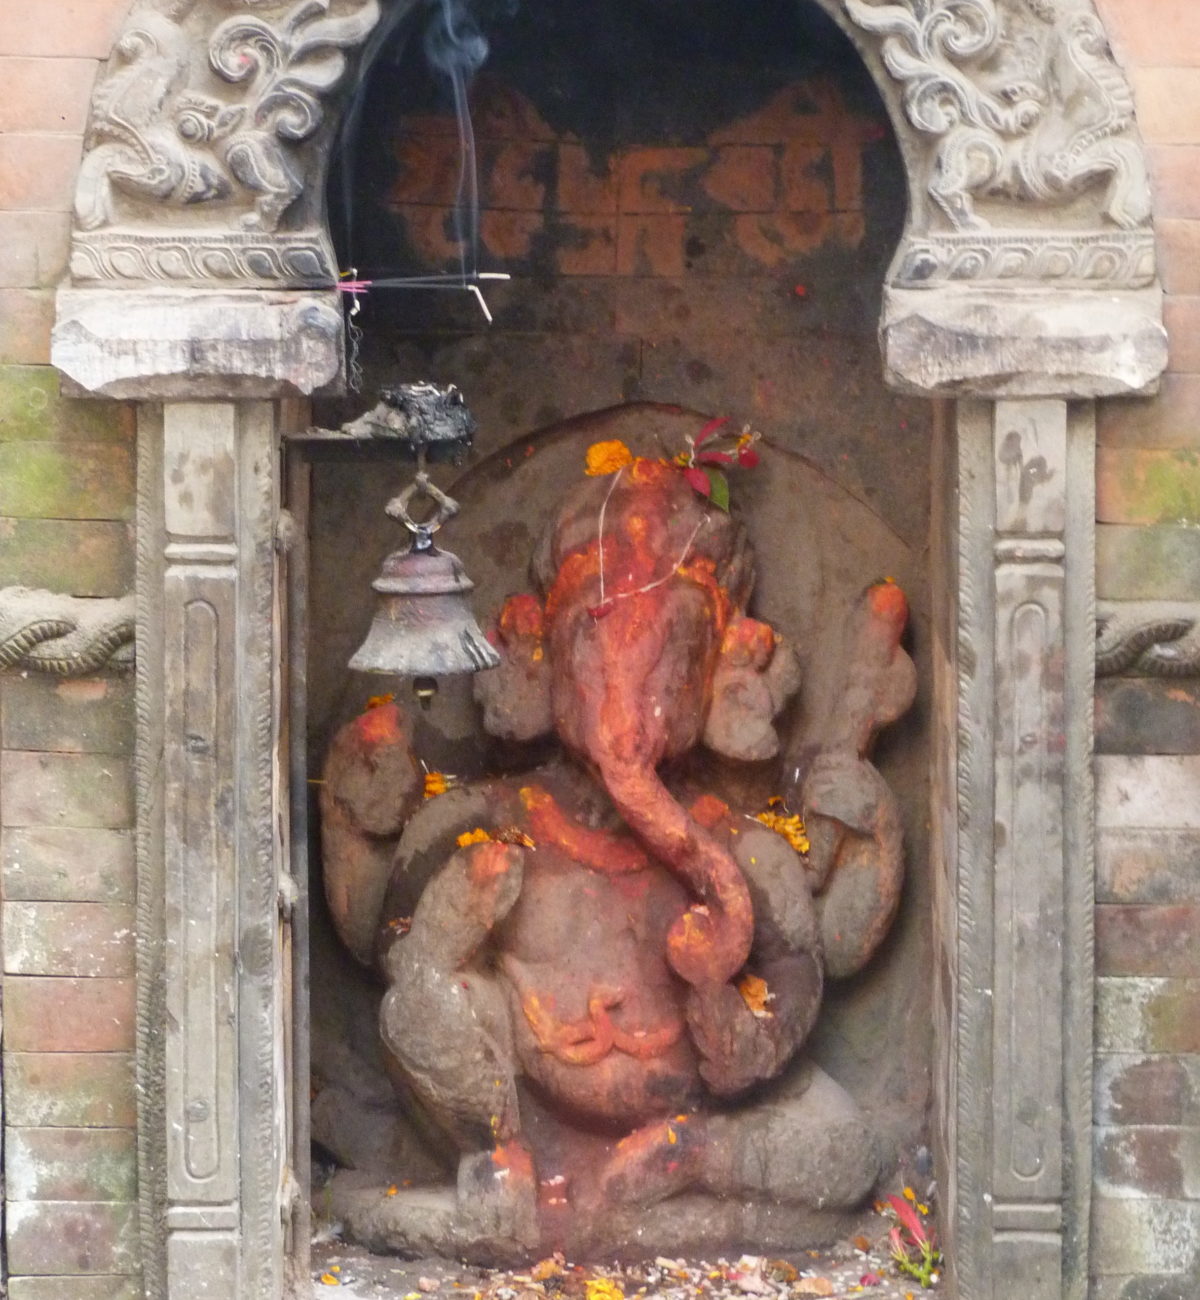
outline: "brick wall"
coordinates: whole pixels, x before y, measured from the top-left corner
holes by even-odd
[[[127,1300],[132,1294],[133,1107],[129,684],[110,677],[67,684],[9,677],[0,684],[0,910],[4,944],[6,1195],[12,1300]],[[1200,917],[1200,740],[1195,685],[1132,681],[1102,686],[1099,699],[1098,994],[1096,1300],[1191,1300],[1200,1264]],[[127,412],[108,404],[63,402],[47,364],[53,288],[64,268],[70,196],[90,89],[129,0],[12,0],[0,7],[0,502],[0,585],[19,582],[82,595],[117,594],[131,584],[131,424]],[[1151,157],[1172,350],[1172,370],[1158,399],[1104,403],[1100,417],[1098,589],[1101,597],[1198,599],[1200,578],[1200,6],[1194,0],[1098,0],[1120,56],[1131,74]],[[564,143],[556,183],[580,187],[573,207],[594,219],[555,253],[563,274],[677,266],[688,253],[666,190],[650,177],[688,173],[688,158],[626,160],[616,180],[596,179]],[[763,140],[733,140],[700,182],[719,191],[754,247],[766,252],[812,238],[811,217],[784,196],[821,175],[800,161],[768,200],[738,162]],[[512,256],[531,246],[531,217],[515,208],[489,218],[484,241]],[[859,205],[843,192],[833,231],[853,239]],[[626,186],[649,200],[638,211],[619,207]]]
[[[1200,693],[1196,682],[1124,679],[1102,682],[1098,691],[1097,1047],[1094,1242],[1095,1300],[1192,1300],[1200,1273]],[[1101,404],[1098,459],[1098,592],[1101,597],[1200,601],[1200,6],[1192,0],[1101,0],[1100,6],[1118,55],[1130,74],[1150,159],[1170,347],[1170,369],[1160,397]]]
[[[8,1267],[12,1300],[131,1300],[135,1295],[134,949],[131,754],[132,682],[111,676],[66,682],[9,675],[0,682],[0,918],[3,940],[5,1182]],[[125,0],[26,0],[0,7],[0,341],[0,585],[23,584],[83,596],[123,595],[132,585],[133,427],[130,412],[112,404],[63,401],[48,356],[54,286],[65,271],[70,203],[92,83],[128,6]]]

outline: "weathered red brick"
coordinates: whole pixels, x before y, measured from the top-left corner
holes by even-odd
[[[525,259],[531,254],[534,239],[544,230],[544,217],[538,212],[486,209],[481,212],[480,234],[483,245],[491,256],[502,261],[513,261]]]
[[[5,1159],[6,1191],[9,1201],[130,1201],[136,1198],[135,1135],[131,1129],[93,1128],[30,1128],[10,1125],[6,1127]]]
[[[735,211],[750,212],[773,211],[777,204],[779,187],[776,149],[769,146],[727,145],[718,148],[701,178],[703,190],[713,202]]]
[[[555,229],[556,262],[559,273],[565,276],[612,276],[617,271],[617,218],[601,215],[590,216],[577,214]]]
[[[826,213],[833,209],[833,164],[829,148],[819,144],[789,143],[784,149],[781,163],[782,197],[783,206],[789,212],[812,213]]]
[[[1200,453],[1191,448],[1168,449],[1115,448],[1101,446],[1097,454],[1097,520],[1107,523],[1140,524],[1200,524]]]
[[[619,180],[620,210],[622,214],[676,214],[691,211],[691,193],[700,174],[710,162],[712,155],[708,149],[696,147],[631,148],[619,160]]]
[[[417,135],[407,132],[395,142],[394,151],[398,169],[388,191],[388,205],[394,208],[402,208],[412,204],[434,204],[449,208],[456,202],[461,163],[457,136]]]
[[[1176,67],[1200,65],[1200,11],[1192,0],[1156,0],[1151,4],[1141,0],[1099,0],[1097,7],[1119,56],[1127,66]]]
[[[511,209],[523,212],[541,212],[545,204],[547,183],[552,169],[554,151],[546,145],[510,141],[491,146],[486,150],[485,168],[481,183],[486,218],[487,209]]]
[[[1162,380],[1160,393],[1155,398],[1110,399],[1098,403],[1098,441],[1104,447],[1200,448],[1200,376],[1166,374]]]
[[[1160,277],[1167,293],[1173,295],[1200,295],[1200,220],[1163,219],[1156,222]]]
[[[49,363],[50,355],[51,333],[54,322],[54,296],[52,290],[37,288],[7,288],[0,288],[0,365],[40,365]],[[0,157],[0,169],[4,163]]]
[[[1200,373],[1200,295],[1176,295],[1167,297],[1164,301],[1163,315],[1169,341],[1169,367],[1173,372],[1193,374]]]
[[[134,716],[132,674],[108,674],[101,676],[65,679],[40,676],[11,677],[5,684],[5,708],[0,718],[0,746],[5,749],[130,754],[133,748]]]
[[[116,1274],[131,1272],[136,1264],[136,1205],[130,1203],[25,1201],[9,1203],[7,1210],[9,1269],[13,1275]]]
[[[144,1291],[139,1277],[132,1275],[62,1276],[62,1275],[41,1277],[14,1277],[9,1279],[9,1300],[144,1300]]]
[[[82,596],[124,596],[132,589],[134,564],[132,529],[128,523],[47,519],[14,519],[0,517],[0,585],[23,585]]]
[[[560,144],[558,148],[556,207],[559,212],[573,216],[588,214],[615,214],[618,209],[618,187],[617,178],[610,163],[605,162],[601,170],[585,148],[576,144]]]
[[[829,237],[832,226],[829,213],[825,211],[789,212],[766,214],[739,214],[734,221],[734,238],[740,250],[764,268],[774,269],[818,249]]]
[[[1176,1056],[1145,1056],[1137,1054],[1102,1055],[1096,1061],[1094,1118],[1097,1125],[1153,1125],[1196,1128],[1200,1123],[1200,1057]]]
[[[9,974],[30,975],[97,976],[115,977],[133,975],[135,966],[135,920],[131,906],[86,902],[14,902],[6,900],[2,905],[4,969]]]
[[[1182,755],[1200,753],[1200,687],[1186,681],[1130,678],[1110,678],[1097,682],[1095,721],[1095,749],[1098,754],[1168,754]]]
[[[1200,587],[1200,529],[1165,525],[1144,526],[1101,524],[1096,529],[1097,593],[1101,598],[1144,600],[1193,600]]]
[[[132,1053],[9,1052],[4,1055],[5,1113],[8,1124],[39,1128],[58,1127],[132,1128],[136,1124],[135,1063]]]
[[[4,803],[0,810],[0,823],[6,826],[93,826],[110,829],[122,829],[133,825],[133,795],[129,760],[117,756],[9,751],[0,755],[0,783],[4,791]]]
[[[58,372],[47,365],[0,365],[0,441],[115,442],[132,445],[135,436],[132,404],[101,400],[71,400],[60,397]]]
[[[68,211],[72,208],[76,177],[82,153],[82,141],[79,135],[12,133],[0,136],[0,209]]]
[[[70,217],[68,213],[0,211],[0,288],[52,288],[62,278],[67,266]]]
[[[1186,1198],[1191,1180],[1185,1175],[1186,1161],[1200,1154],[1200,1130],[1187,1130],[1171,1127],[1139,1127],[1100,1128],[1095,1135],[1095,1175],[1099,1188],[1109,1195],[1138,1194],[1167,1199]]]
[[[1149,142],[1163,144],[1193,144],[1200,140],[1200,80],[1191,68],[1175,66],[1136,66],[1128,70],[1135,97],[1139,127],[1143,138]]]
[[[1200,978],[1200,904],[1185,903],[1171,905],[1101,904],[1096,909],[1096,970],[1101,975],[1139,975],[1174,978]]]
[[[1200,831],[1105,829],[1097,836],[1097,900],[1103,902],[1152,903],[1200,902]]]
[[[618,223],[617,265],[619,274],[629,276],[677,277],[684,273],[687,259],[684,246],[686,235],[686,216],[660,214],[622,215]]]
[[[439,206],[407,205],[401,211],[409,241],[427,268],[451,268],[458,270],[461,246],[455,237],[454,216],[452,208]]]
[[[133,1048],[135,1020],[135,984],[132,978],[74,978],[27,976],[9,976],[5,981],[6,1048],[18,1052],[123,1052]]]
[[[0,829],[0,859],[4,899],[8,901],[77,901],[128,903],[134,900],[136,876],[132,833],[127,830],[68,827],[4,827]]]
[[[1200,144],[1183,145],[1148,145],[1146,150],[1156,217],[1200,219]]]
[[[0,84],[5,85],[5,93],[0,102],[0,132],[48,132],[81,135],[86,124],[88,108],[98,65],[95,59],[6,56],[0,56]]]
[[[1190,1274],[1200,1243],[1200,1202],[1124,1197],[1095,1196],[1092,1201],[1091,1268],[1093,1275],[1116,1274]]]
[[[0,441],[0,515],[19,518],[132,520],[134,504],[134,474],[131,448],[113,442],[64,444],[56,442]]]
[[[1096,1041],[1100,1052],[1123,1052],[1200,1053],[1200,979],[1163,979],[1143,977],[1098,977],[1097,982]]]
[[[524,141],[553,141],[557,136],[528,98],[509,85],[484,72],[476,79],[471,92],[472,117],[476,138],[481,141],[500,139]],[[444,120],[450,133],[457,133],[453,115],[447,115]],[[570,140],[576,139],[568,133],[563,138]]]
[[[23,0],[18,4],[0,5],[0,54],[28,56],[107,58],[122,24],[129,14],[129,0]]]

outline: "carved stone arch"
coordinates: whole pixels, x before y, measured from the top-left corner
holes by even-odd
[[[880,342],[890,382],[944,402],[938,640],[937,902],[940,1173],[960,1300],[1082,1300],[1087,1287],[1091,1052],[1091,704],[1094,641],[1091,399],[1149,388],[1166,363],[1144,163],[1128,91],[1090,0],[816,0],[855,41],[890,110],[909,178],[909,221],[886,281]],[[285,853],[277,780],[281,718],[278,579],[279,441],[290,415],[279,399],[336,386],[343,373],[343,316],[322,208],[324,171],[346,82],[386,13],[416,12],[410,0],[138,0],[96,89],[78,184],[68,283],[60,290],[53,360],[76,391],[139,401],[138,674],[140,1180],[142,1256],[148,1296],[275,1300],[287,1290],[286,1229],[305,1226],[285,1159],[281,932],[295,915],[300,871]]]
[[[910,391],[984,395],[1096,395],[1143,390],[1165,366],[1148,185],[1130,91],[1089,0],[816,0],[855,42],[889,109],[909,177],[909,221],[887,277],[882,334],[889,381]],[[216,377],[224,363],[221,296],[239,294],[240,340],[261,340],[261,355],[242,367],[241,391],[311,390],[337,381],[342,367],[335,264],[322,207],[326,166],[349,79],[378,32],[417,12],[416,0],[143,0],[135,6],[95,92],[76,192],[68,290],[61,297],[54,360],[86,390],[121,396],[149,375],[173,376],[178,391],[205,396],[204,371]],[[190,319],[167,320],[165,337],[143,310],[112,328],[115,290],[184,294]],[[128,339],[123,355],[103,362],[101,336]],[[180,341],[213,336],[203,356]],[[219,295],[206,315],[200,294]]]

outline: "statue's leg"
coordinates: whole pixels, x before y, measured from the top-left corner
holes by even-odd
[[[702,1182],[706,1189],[718,1197],[766,1197],[822,1209],[855,1207],[868,1196],[883,1170],[879,1140],[852,1099],[837,1083],[817,1067],[806,1063],[769,1099],[735,1112],[708,1117],[703,1154]]]
[[[380,1008],[380,1035],[391,1062],[433,1118],[464,1150],[478,1149],[516,1137],[519,1123],[509,1005],[504,987],[479,959],[493,928],[515,905],[522,883],[523,849],[489,841],[456,852],[426,886],[407,935],[394,942],[385,960],[389,988]]]
[[[532,1161],[519,1136],[520,1122],[508,1001],[504,988],[478,959],[495,924],[513,908],[521,888],[523,850],[490,841],[456,853],[426,887],[408,934],[394,944],[385,961],[390,984],[380,1011],[381,1036],[392,1067],[461,1152],[456,1192],[395,1191],[384,1197],[359,1192],[345,1208],[348,1226],[356,1239],[392,1250],[426,1249],[495,1259],[516,1258],[537,1243],[537,1186]]]
[[[589,1196],[599,1206],[650,1205],[698,1185],[702,1182],[704,1166],[704,1148],[708,1140],[708,1116],[694,1114],[677,1116],[643,1126],[619,1141],[612,1155],[601,1170]]]

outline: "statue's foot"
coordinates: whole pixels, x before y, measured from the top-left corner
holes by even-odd
[[[375,1252],[460,1257],[479,1264],[510,1265],[526,1259],[539,1247],[536,1179],[527,1150],[514,1142],[498,1149],[465,1155],[460,1162],[457,1187],[407,1189],[370,1184],[345,1172],[335,1176],[330,1188],[332,1214],[343,1222],[347,1237]]]
[[[818,1209],[839,1209],[857,1206],[868,1196],[884,1170],[880,1140],[848,1093],[818,1067],[807,1065],[774,1097],[736,1113],[711,1117],[708,1123],[709,1140],[705,1150],[704,1186],[717,1197],[763,1196]]]

